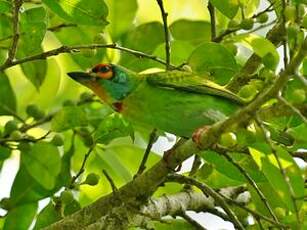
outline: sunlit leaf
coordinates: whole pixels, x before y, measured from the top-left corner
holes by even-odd
[[[124,33],[129,30],[132,23],[136,15],[137,7],[138,9],[137,1],[135,0],[120,0],[122,1],[114,0],[106,0],[109,10],[109,14],[108,19],[110,22],[110,26],[109,24],[108,28],[115,42],[123,33]]]
[[[22,54],[27,55],[33,54],[33,52],[40,51],[41,47],[41,43],[45,35],[47,27],[47,16],[46,11],[44,7],[35,7],[25,10],[21,15],[21,22],[20,29],[22,34],[19,46],[19,48]]]
[[[59,16],[66,20],[83,25],[99,25],[103,26],[107,24],[106,18],[108,14],[108,10],[107,6],[103,0],[98,1],[94,0],[64,0],[60,1],[48,0],[41,1],[46,5],[55,13]]]
[[[198,44],[202,42],[209,42],[211,38],[211,27],[209,22],[205,21],[194,21],[185,19],[181,19],[172,23],[169,28],[174,39],[177,40],[189,41],[194,44]]]
[[[214,7],[215,6],[221,13],[230,18],[233,18],[236,14],[239,8],[239,1],[237,0],[210,0],[210,1]]]
[[[279,55],[277,51],[275,46],[268,40],[258,35],[254,34],[244,34],[240,35],[237,35],[232,38],[235,42],[238,42],[243,45],[252,50],[259,56],[263,58],[270,52],[275,61],[275,63],[278,63],[279,59]]]
[[[204,43],[196,48],[193,52],[189,58],[188,63],[196,73],[204,73],[209,72],[213,76],[215,81],[220,84],[226,84],[229,80],[236,72],[238,68],[234,56],[223,46],[217,43]]]

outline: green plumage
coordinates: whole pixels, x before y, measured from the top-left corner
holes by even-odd
[[[205,125],[209,125],[224,119],[238,109],[242,101],[235,95],[225,90],[221,87],[207,81],[199,77],[187,73],[177,72],[161,73],[139,76],[145,79],[123,100],[123,109],[122,114],[133,123],[137,123],[144,126],[150,126],[175,134],[179,136],[190,137],[195,130]]]
[[[135,124],[152,128],[156,128],[179,136],[190,137],[196,129],[205,125],[209,125],[224,119],[238,109],[244,103],[242,99],[218,85],[203,78],[187,72],[175,71],[164,72],[149,74],[137,74],[116,65],[112,65],[113,75],[112,79],[102,79],[92,74],[90,76],[96,79],[97,85],[94,90],[99,95],[97,89],[106,91],[108,97],[101,98],[112,106],[120,104],[121,106],[120,111],[126,119]],[[85,85],[84,81],[74,78]]]

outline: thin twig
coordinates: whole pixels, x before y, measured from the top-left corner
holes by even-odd
[[[19,37],[19,12],[20,8],[22,5],[23,1],[21,0],[14,0],[13,17],[13,37],[11,46],[8,52],[8,56],[4,64],[3,64],[4,66],[8,65],[12,62],[15,57],[16,54]]]
[[[41,59],[45,59],[52,56],[56,56],[63,53],[73,53],[78,52],[83,49],[89,49],[108,48],[115,49],[123,51],[131,54],[139,58],[145,58],[153,60],[160,63],[160,64],[167,65],[167,63],[163,60],[154,55],[148,54],[135,50],[130,49],[128,48],[122,47],[116,44],[89,44],[91,45],[86,45],[66,46],[62,46],[58,48],[54,49],[38,54],[30,56],[17,60],[5,65],[0,66],[0,71],[2,71],[7,68],[23,63]],[[177,67],[173,65],[169,65],[172,69],[176,69]]]
[[[256,18],[265,13],[270,12],[274,10],[273,5],[276,3],[274,2],[273,2],[268,5],[270,6],[268,6],[263,10],[260,12],[253,15],[252,18]]]
[[[212,41],[217,42],[217,43],[222,41],[224,37],[230,34],[238,31],[240,29],[227,29],[219,35],[215,37]]]
[[[164,31],[165,41],[165,45],[166,63],[166,68],[167,70],[170,69],[170,35],[169,33],[167,20],[168,14],[164,9],[163,0],[157,0],[157,2],[159,6],[161,12],[163,23]]]
[[[255,190],[266,207],[273,219],[277,222],[278,222],[278,218],[277,218],[268,202],[265,197],[261,190],[260,190],[258,186],[255,182],[245,170],[245,169],[231,158],[227,153],[221,152],[222,155],[231,163],[237,168],[251,185]]]
[[[76,181],[84,171],[85,170],[85,166],[88,158],[95,147],[95,145],[94,145],[90,147],[88,151],[84,156],[81,167],[80,168],[76,175],[72,177],[71,184],[70,182],[70,187],[74,187],[73,186]]]
[[[210,16],[211,33],[211,41],[214,41],[216,36],[216,24],[215,13],[215,9],[211,2],[209,1],[207,6]]]
[[[196,230],[208,230],[200,224],[184,212],[181,214],[180,215],[180,216],[193,226],[194,226]]]
[[[207,185],[205,183],[201,183],[196,180],[192,178],[177,174],[167,176],[168,180],[186,184],[190,184],[195,186],[201,190],[205,195],[208,195],[212,197],[216,202],[218,204],[222,207],[229,217],[234,225],[239,229],[244,229],[244,228],[233,211],[231,209],[225,201],[225,200],[222,196]]]
[[[298,225],[301,226],[301,222],[298,209],[296,202],[295,195],[292,187],[290,183],[290,180],[285,170],[282,166],[281,162],[278,156],[276,149],[271,140],[268,134],[269,133],[265,126],[263,125],[261,120],[260,120],[259,116],[256,115],[256,121],[258,125],[261,129],[266,142],[270,147],[273,154],[277,162],[280,172],[283,177],[286,184],[289,190],[291,199],[294,207],[294,210],[295,212]]]
[[[113,180],[104,168],[102,171],[109,183],[110,183],[113,193],[117,192],[118,190]]]
[[[298,115],[303,121],[303,122],[307,124],[307,118],[301,113],[299,109],[298,109],[290,103],[284,98],[280,95],[277,96],[278,100],[284,104],[292,110],[294,114]]]
[[[156,140],[157,134],[156,136],[157,129],[153,129],[151,133],[150,134],[148,143],[143,157],[140,165],[137,172],[134,177],[135,178],[143,173],[146,168],[146,163],[152,147]]]

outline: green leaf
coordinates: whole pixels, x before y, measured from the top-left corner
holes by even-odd
[[[59,31],[54,35],[60,40],[63,45],[70,45],[68,46],[76,45],[85,44],[83,45],[97,43],[102,44],[106,42],[102,41],[96,42],[95,37],[99,36],[99,33],[102,27],[92,26],[80,26],[76,27],[69,27]],[[72,56],[73,60],[83,69],[86,69],[100,62],[104,58],[106,51],[105,49],[97,49],[90,55],[90,59],[87,54],[86,56],[86,51],[90,50],[84,50],[78,53],[74,53]]]
[[[37,230],[50,225],[58,221],[62,218],[61,215],[60,208],[58,208],[50,201],[48,205],[43,209],[41,211],[38,215],[34,229]]]
[[[109,30],[113,39],[113,41],[115,41],[124,33],[128,31],[133,23],[137,11],[138,5],[136,0],[120,0],[122,1],[114,0],[106,0],[109,10],[109,14],[108,18],[110,22],[110,26],[109,24],[108,29]]]
[[[0,115],[10,115],[13,113],[11,112],[16,112],[16,108],[17,104],[15,94],[8,78],[7,75],[2,72],[0,72]]]
[[[238,68],[234,57],[232,53],[227,50],[223,45],[211,42],[207,43],[204,43],[196,48],[193,52],[189,58],[188,63],[192,68],[196,72],[202,74],[209,72],[213,76],[215,81],[220,84],[226,84],[230,79],[236,72]]]
[[[264,174],[273,188],[274,188],[277,193],[279,197],[284,203],[289,210],[294,211],[294,208],[289,187],[280,169],[277,161],[275,157],[272,152],[263,145],[258,145],[258,148],[248,148],[251,154],[258,166]],[[297,195],[303,196],[303,180],[301,177],[301,173],[299,169],[288,152],[277,146],[276,149],[276,153],[281,163],[283,169],[290,180],[289,181],[290,185]]]
[[[51,122],[51,128],[53,131],[60,132],[77,127],[84,126],[86,126],[88,122],[87,121],[87,117],[85,112],[82,108],[75,106],[71,106],[67,107],[63,107],[53,118]]]
[[[303,62],[302,69],[301,71],[303,76],[307,76],[307,58],[304,58]]]
[[[64,211],[64,215],[67,216],[74,213],[75,212],[76,212],[81,209],[81,207],[78,201],[74,199],[70,202],[71,203],[65,205]]]
[[[158,45],[164,43],[164,38],[163,25],[159,22],[149,22],[151,23],[142,24],[127,33],[123,40],[123,46],[129,48],[144,52],[150,54],[156,49]],[[148,60],[146,61],[144,60],[140,61],[140,59],[136,57],[131,56],[131,54],[125,53],[121,53],[120,64],[125,66],[133,70],[138,71],[144,70],[150,66],[156,66],[156,63],[148,64]]]
[[[190,42],[186,41],[175,40],[171,42],[171,48],[172,46],[171,53],[171,63],[175,65],[181,65],[182,63],[186,63],[188,58],[191,54],[195,47]],[[165,46],[164,44],[160,44],[154,52],[153,54],[165,60]]]
[[[95,133],[94,138],[98,143],[108,144],[114,139],[120,137],[130,136],[133,140],[134,138],[134,132],[132,127],[130,123],[126,122],[121,116],[116,113],[114,113],[104,119],[98,127],[98,128]]]
[[[47,15],[46,11],[44,7],[36,7],[25,10],[21,15],[20,24],[20,28],[22,35],[20,41],[19,48],[22,52],[19,52],[19,56],[24,55],[30,55],[34,53],[32,52],[37,52],[41,51],[41,43],[45,35],[47,28]]]
[[[11,202],[13,206],[34,202],[46,197],[50,196],[53,192],[45,189],[29,174],[23,163],[22,163],[15,178],[11,189],[10,196],[10,202]]]
[[[0,0],[0,13],[5,13],[10,12],[10,11],[12,7],[12,5],[10,1],[6,0]]]
[[[223,14],[229,18],[232,18],[236,15],[239,8],[239,1],[237,0],[230,0],[232,1],[226,0],[210,0],[210,1],[212,4],[214,6]]]
[[[259,57],[264,58],[270,52],[275,60],[275,63],[278,63],[279,59],[279,55],[277,51],[275,46],[268,40],[258,35],[254,34],[244,34],[240,35],[237,35],[232,38],[235,42],[238,42],[248,48],[254,51]]]
[[[41,86],[45,79],[47,70],[47,61],[45,60],[35,60],[37,61],[33,61],[26,63],[21,64],[21,68],[24,74],[38,90],[40,86]]]
[[[307,127],[306,123],[304,123],[296,127],[290,128],[287,132],[295,138],[296,145],[297,144],[302,148],[306,148],[307,144],[306,135],[307,137]]]
[[[206,151],[201,153],[201,157],[207,162],[213,164],[214,164],[216,170],[230,178],[236,180],[240,181],[245,182],[245,178],[244,177],[236,167],[231,163],[223,156],[213,151]]]
[[[28,203],[30,204],[26,204],[16,207],[9,211],[4,224],[3,230],[28,230],[35,216],[38,207],[38,203]]]
[[[189,41],[194,44],[198,44],[202,42],[209,42],[211,39],[211,26],[209,22],[205,21],[194,21],[185,19],[181,19],[172,23],[169,28],[171,33],[175,40],[178,40]]]
[[[26,168],[31,176],[46,189],[50,190],[54,188],[58,174],[60,173],[61,165],[61,161],[58,149],[53,145],[49,143],[40,142],[42,143],[37,143],[32,146],[29,150],[23,153],[22,158]]]
[[[75,151],[75,150],[74,146],[72,147],[70,147],[68,151],[65,152],[61,160],[61,170],[56,181],[56,188],[59,188],[63,186],[67,186],[70,184],[71,180],[71,159]],[[75,144],[73,142],[72,144],[73,146]]]
[[[0,162],[10,157],[11,153],[11,150],[5,147],[1,146],[0,147]]]
[[[98,1],[96,0],[63,0],[59,1],[49,0],[43,0],[42,2],[46,5],[56,14],[65,20],[73,22],[79,25],[96,25],[103,26],[108,24],[106,18],[108,14],[108,10],[107,6],[103,0]]]

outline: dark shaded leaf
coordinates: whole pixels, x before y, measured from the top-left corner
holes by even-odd
[[[130,136],[133,140],[134,138],[134,132],[132,127],[130,123],[126,122],[121,116],[115,113],[111,115],[110,115],[102,121],[95,133],[94,138],[98,143],[108,144],[109,143],[114,139],[120,137]]]
[[[57,113],[53,118],[51,122],[51,127],[53,131],[60,132],[77,127],[84,126],[86,126],[88,122],[87,123],[87,118],[86,114],[82,108],[75,106],[71,106],[67,107],[63,107],[62,110]]]
[[[10,1],[8,0],[0,0],[0,13],[5,13],[10,12],[12,5]]]
[[[135,28],[129,31],[123,39],[123,46],[150,54],[156,49],[158,45],[163,43],[164,41],[163,25],[159,22],[149,22],[151,23],[142,24]],[[151,66],[156,66],[157,64],[153,62],[148,61],[134,57],[130,54],[126,53],[121,54],[120,64],[125,66],[133,70],[138,71],[143,70]]]
[[[59,152],[57,148],[53,145],[45,142],[35,143],[30,149],[23,153],[22,157],[26,168],[31,176],[46,189],[49,190],[53,189],[55,186],[57,177],[60,172],[61,166],[61,162]]]
[[[48,205],[43,209],[41,211],[38,215],[34,229],[40,229],[49,225],[56,222],[62,218],[61,215],[59,208],[55,207],[55,205],[50,201]]]
[[[16,108],[17,104],[15,94],[8,78],[7,75],[2,72],[0,72],[0,115],[10,115],[13,113],[11,112],[16,112]]]
[[[3,230],[28,230],[35,216],[38,207],[38,203],[30,203],[19,206],[18,206],[13,209],[9,211],[4,224]]]

